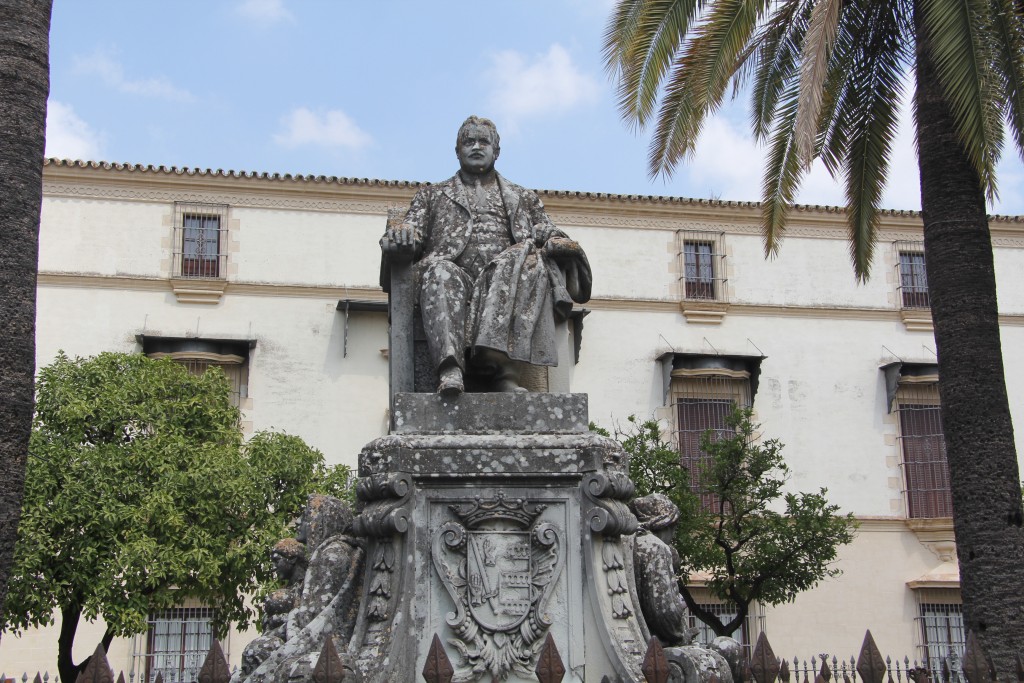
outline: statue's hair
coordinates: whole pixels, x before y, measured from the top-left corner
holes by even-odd
[[[305,546],[295,538],[286,538],[278,541],[273,547],[271,552],[296,561],[300,564],[306,564],[307,560],[305,553]]]
[[[679,510],[668,497],[663,494],[657,493],[635,499],[630,503],[630,507],[639,521],[641,527],[654,532],[674,525],[679,522],[680,514]]]
[[[458,131],[456,145],[456,150],[461,141],[465,130],[472,125],[480,126],[488,129],[492,135],[493,146],[497,152],[500,148],[500,138],[495,124],[490,119],[479,117],[475,115],[471,115],[462,123]]]

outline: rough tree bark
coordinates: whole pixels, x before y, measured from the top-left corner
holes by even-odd
[[[954,530],[956,536],[965,625],[976,632],[984,650],[992,656],[1001,680],[1015,679],[1015,658],[1024,630],[1024,599],[1020,596],[1024,577],[1024,533],[1020,481],[1005,381],[998,320],[993,254],[983,191],[979,179],[956,138],[951,115],[929,54],[918,9],[914,14],[917,36],[917,86],[915,100],[926,264],[939,367],[941,408],[951,482]]]
[[[33,407],[33,384],[35,357],[34,335],[39,217],[42,197],[42,163],[44,153],[46,110],[49,87],[49,34],[52,0],[0,0],[0,188],[0,298],[0,469],[0,556],[0,610],[4,602],[15,543],[24,483],[24,474]]]

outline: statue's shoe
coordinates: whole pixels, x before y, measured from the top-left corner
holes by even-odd
[[[441,395],[447,398],[456,397],[464,392],[464,388],[463,375],[461,369],[457,367],[453,367],[441,371],[440,376],[440,380],[437,391]]]

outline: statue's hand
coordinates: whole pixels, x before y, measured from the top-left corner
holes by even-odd
[[[562,237],[556,236],[546,242],[544,249],[545,253],[551,258],[556,259],[564,259],[582,256],[582,249],[578,243],[570,239]]]
[[[533,225],[532,232],[534,243],[537,247],[542,247],[551,239],[554,234],[557,234],[557,230],[549,224],[538,223]]]
[[[415,237],[413,229],[406,225],[395,228],[388,228],[380,241],[381,248],[385,255],[391,258],[412,258],[415,253]]]

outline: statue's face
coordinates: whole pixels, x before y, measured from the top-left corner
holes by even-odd
[[[498,156],[498,152],[493,143],[491,132],[487,127],[473,124],[464,129],[459,139],[456,151],[462,170],[472,174],[480,174],[489,172],[493,167]]]
[[[271,554],[271,560],[278,577],[283,580],[287,579],[291,574],[294,569],[296,562],[294,558],[288,557],[273,550]]]

